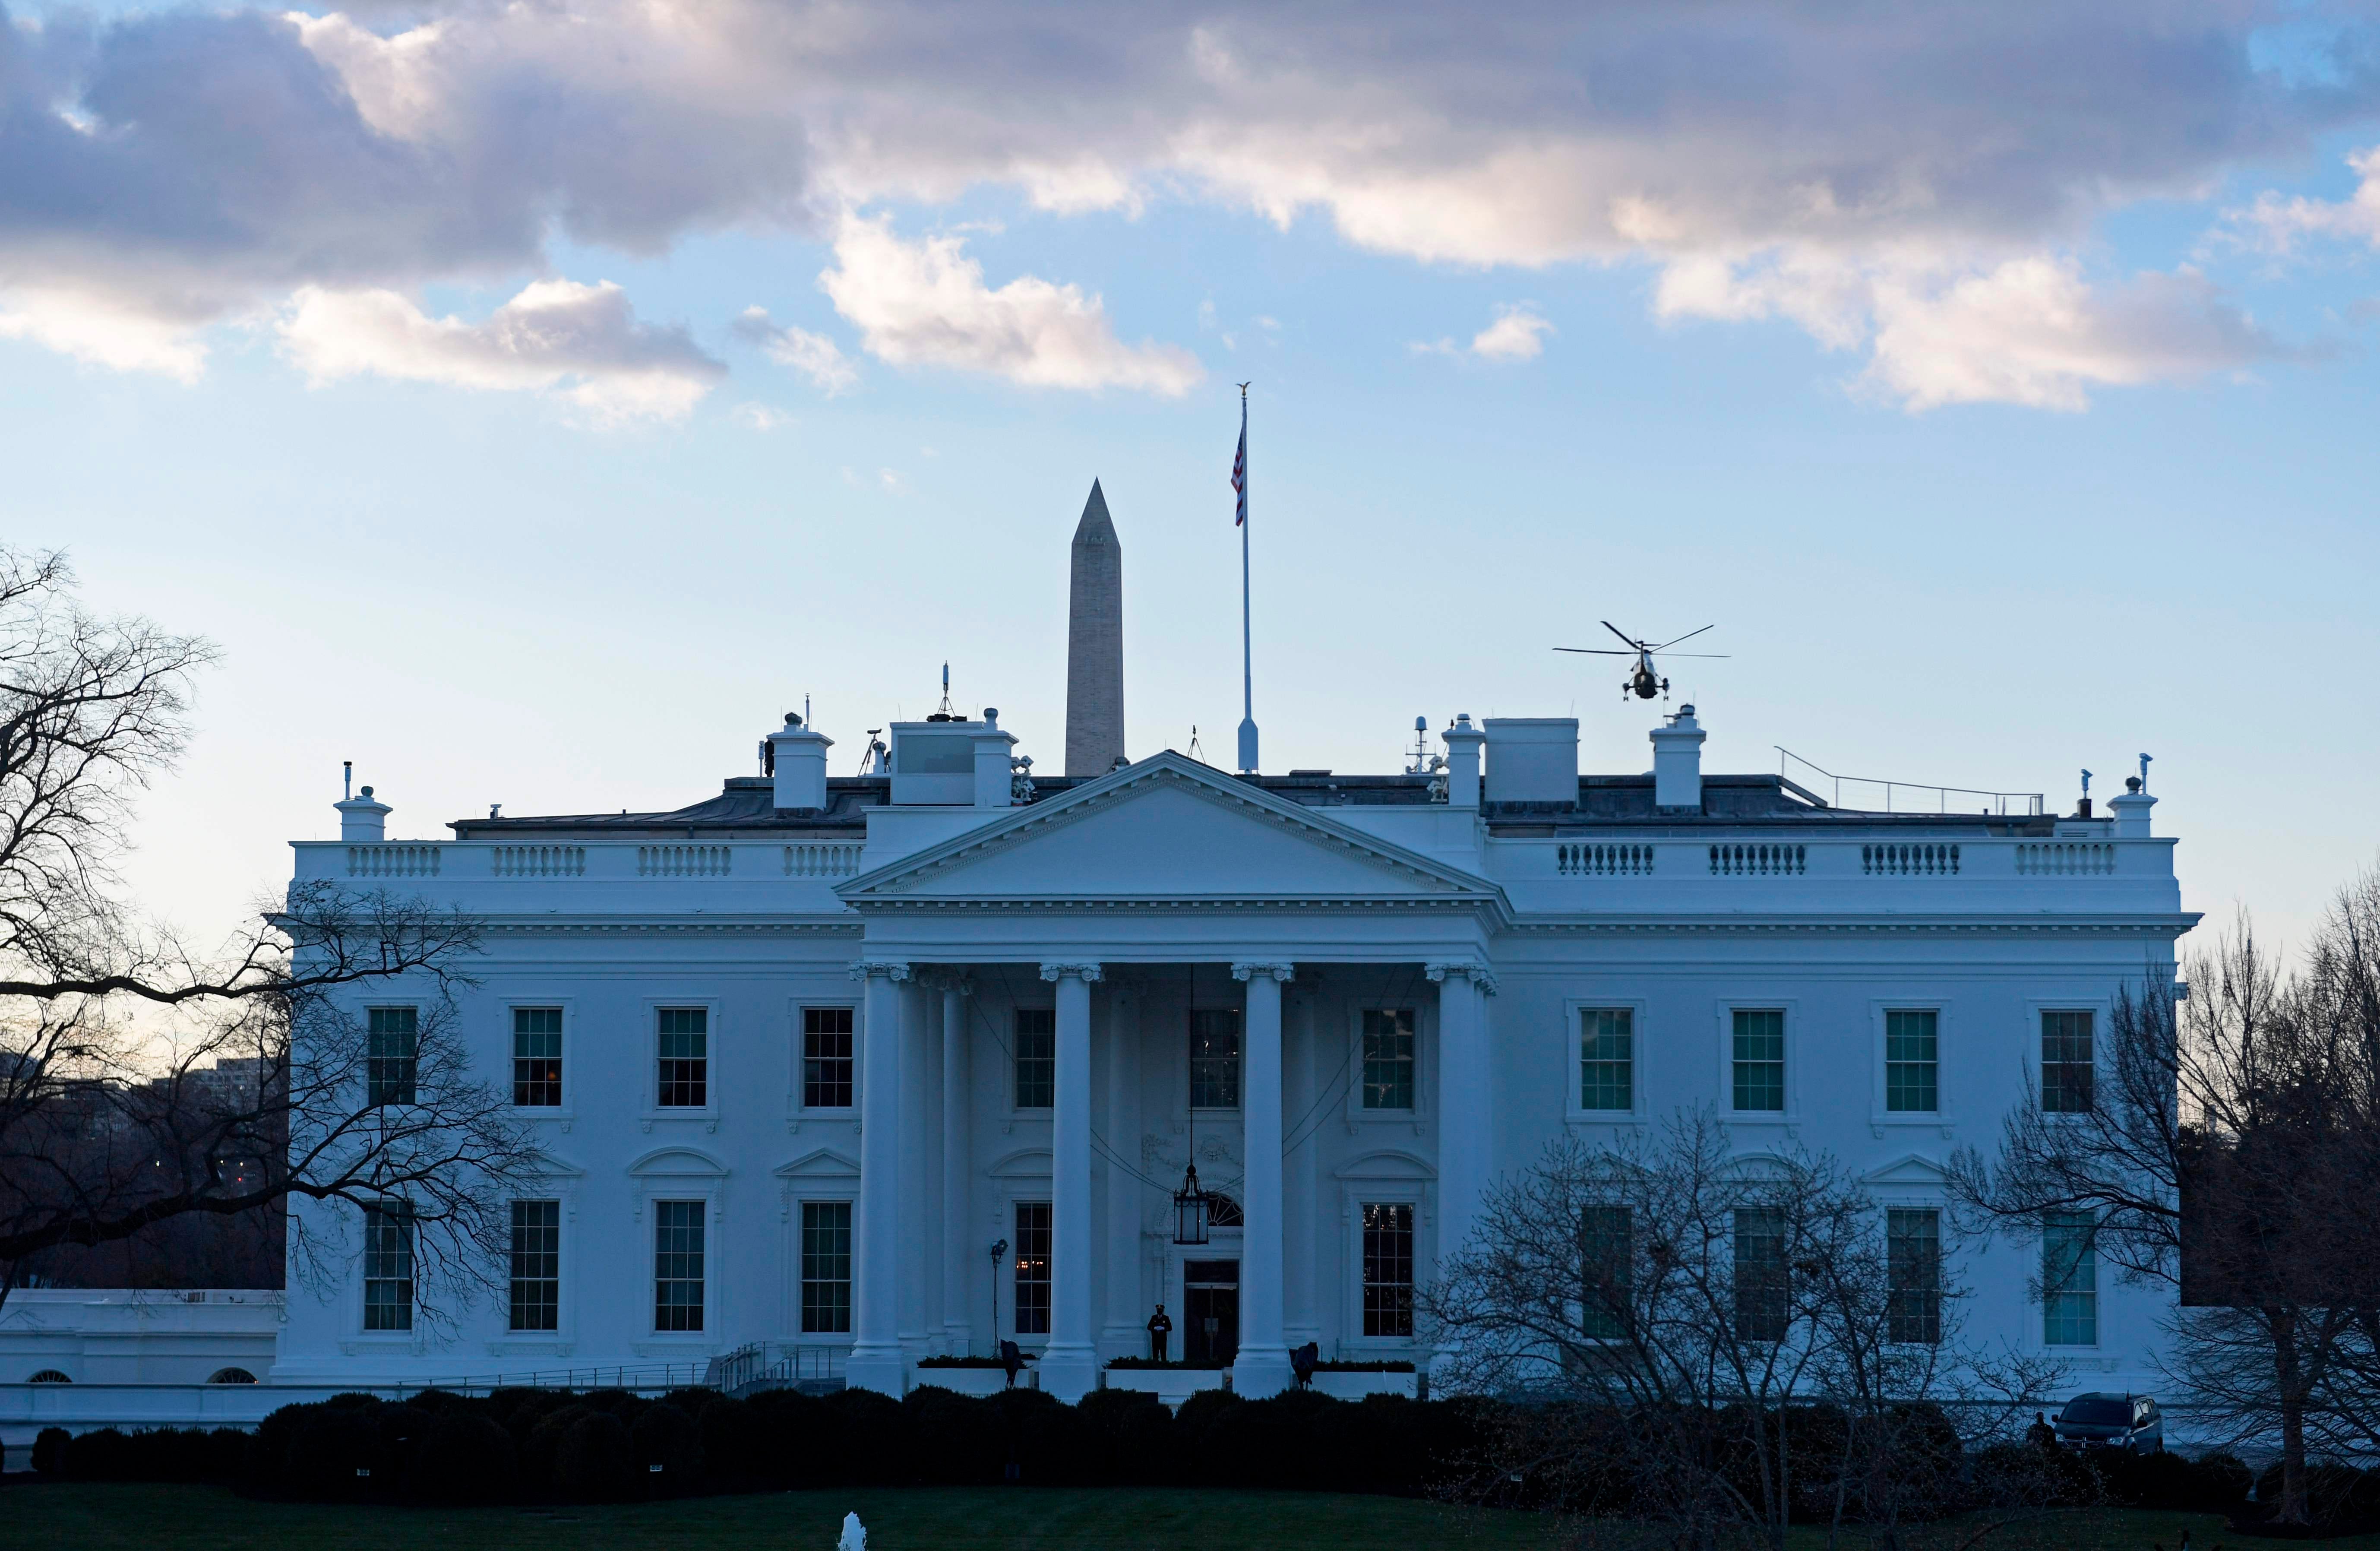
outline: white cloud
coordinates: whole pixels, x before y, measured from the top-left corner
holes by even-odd
[[[2380,145],[2349,154],[2347,161],[2360,177],[2357,188],[2348,199],[2337,202],[2265,191],[2249,207],[2225,212],[2225,229],[2237,239],[2269,251],[2288,254],[2306,238],[2327,237],[2356,240],[2380,250]]]
[[[1543,337],[1555,332],[1552,324],[1525,303],[1499,309],[1499,318],[1473,337],[1470,348],[1474,354],[1488,360],[1506,362],[1518,362],[1535,359],[1543,352]]]
[[[738,336],[759,346],[774,361],[802,372],[829,397],[838,396],[856,385],[857,371],[832,339],[791,325],[777,327],[765,309],[755,306],[747,308],[735,321],[735,329]]]
[[[757,432],[770,433],[796,423],[794,416],[768,405],[748,401],[737,405],[733,411],[734,418],[740,423]]]
[[[195,326],[186,320],[163,318],[103,297],[96,298],[69,290],[36,289],[15,292],[0,303],[0,337],[24,339],[89,363],[120,371],[155,372],[191,384],[202,377],[208,351]]]
[[[843,316],[857,327],[868,352],[893,364],[936,366],[981,372],[1023,385],[1075,389],[1127,388],[1177,397],[1204,379],[1203,367],[1180,347],[1154,344],[1126,345],[1115,336],[1100,298],[1028,275],[990,288],[978,263],[965,253],[963,238],[944,235],[905,244],[892,233],[890,218],[844,215],[833,245],[838,266],[821,273],[819,283]]]
[[[385,289],[342,291],[300,288],[279,328],[286,353],[317,385],[366,373],[475,389],[554,391],[607,423],[639,419],[682,420],[725,373],[724,368],[699,350],[683,330],[639,323],[618,285],[556,280],[533,283],[479,324],[428,316],[408,298]]]

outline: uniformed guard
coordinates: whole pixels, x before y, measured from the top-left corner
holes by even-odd
[[[1166,1313],[1162,1302],[1156,1305],[1156,1311],[1147,1326],[1149,1335],[1151,1362],[1162,1363],[1168,1360],[1168,1343],[1172,1323]]]

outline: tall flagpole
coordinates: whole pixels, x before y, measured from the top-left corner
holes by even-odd
[[[1249,527],[1247,519],[1247,383],[1238,384],[1242,396],[1243,421],[1235,479],[1238,489],[1238,522],[1243,541],[1244,717],[1238,728],[1238,767],[1242,774],[1255,774],[1258,767],[1258,730],[1253,717],[1249,541]]]

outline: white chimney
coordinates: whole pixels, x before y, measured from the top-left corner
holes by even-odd
[[[2109,800],[2107,805],[2113,814],[2115,837],[2122,839],[2151,838],[2151,812],[2157,800],[2146,792],[2143,781],[2136,776],[2126,779],[2127,794]]]
[[[1013,805],[1013,750],[1017,739],[998,727],[997,708],[986,707],[983,712],[981,724],[974,730],[974,805],[978,808],[1003,808]]]
[[[788,713],[783,728],[770,736],[775,786],[773,806],[780,811],[821,811],[827,806],[827,753],[833,740],[805,727],[799,715]]]
[[[341,816],[341,841],[349,843],[383,841],[385,837],[385,817],[392,810],[390,805],[375,800],[373,787],[367,785],[362,788],[360,797],[345,800],[334,805]]]
[[[1488,718],[1482,724],[1487,739],[1486,799],[1493,803],[1522,802],[1572,806],[1578,802],[1578,721],[1574,718]]]
[[[1667,725],[1651,730],[1649,737],[1654,746],[1655,805],[1661,812],[1690,811],[1700,813],[1702,806],[1700,751],[1706,735],[1695,720],[1694,705],[1684,704]]]
[[[1459,714],[1441,738],[1447,749],[1449,806],[1460,809],[1477,809],[1481,793],[1481,751],[1486,736],[1473,726],[1467,714]]]

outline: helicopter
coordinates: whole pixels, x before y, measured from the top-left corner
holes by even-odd
[[[1625,635],[1608,620],[1601,623],[1631,649],[1625,652],[1610,649],[1553,648],[1559,652],[1590,654],[1633,656],[1637,659],[1635,669],[1622,683],[1623,700],[1631,693],[1645,701],[1667,695],[1670,687],[1668,678],[1658,674],[1652,663],[1656,653],[1718,659],[1729,654],[1670,653],[1669,648],[1715,627],[1707,625],[1665,643],[1655,644]]]

